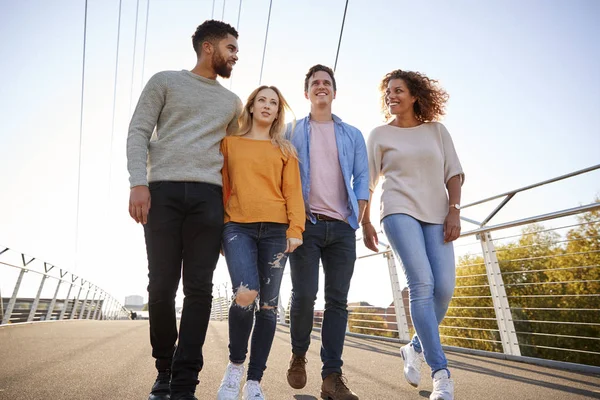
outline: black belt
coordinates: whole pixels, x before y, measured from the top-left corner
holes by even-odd
[[[334,221],[343,222],[342,220],[328,216],[327,215],[314,213],[313,215],[315,216],[317,220],[326,221]]]

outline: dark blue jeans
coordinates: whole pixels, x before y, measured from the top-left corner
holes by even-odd
[[[287,256],[284,252],[287,244],[286,233],[288,225],[276,223],[240,223],[230,222],[225,225],[222,245],[231,279],[234,295],[251,290],[259,292],[259,308],[256,307],[256,302],[244,307],[233,301],[229,311],[229,338],[230,362],[240,364],[245,361],[248,350],[248,342],[252,331],[251,351],[247,379],[261,381],[274,337],[276,327],[279,292]],[[252,330],[254,320],[254,330]]]
[[[223,222],[222,187],[206,183],[162,181],[150,183],[151,203],[147,223],[144,227],[149,269],[148,302],[152,355],[156,360],[156,365],[159,370],[172,368],[171,393],[193,392],[198,382],[198,374],[203,365],[202,349],[205,339],[212,305],[212,280],[219,254]],[[183,270],[184,299],[178,339],[175,310],[175,298]]]
[[[322,263],[325,277],[325,306],[321,334],[322,341],[321,354],[323,379],[331,373],[341,373],[343,348],[348,317],[347,308],[347,298],[356,258],[356,243],[355,230],[344,221],[325,221],[319,220],[314,225],[307,220],[302,246],[298,247],[290,256],[291,275],[293,288],[290,314],[292,351],[297,355],[304,356],[310,346],[310,337],[313,326],[314,306],[318,290],[319,268],[319,259]]]

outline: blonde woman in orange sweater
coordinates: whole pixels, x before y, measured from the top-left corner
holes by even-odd
[[[224,139],[221,145],[224,162],[222,173],[225,220],[222,247],[227,263],[235,296],[229,311],[229,362],[218,393],[217,400],[238,399],[250,335],[254,323],[250,358],[246,383],[242,392],[242,399],[265,399],[260,384],[275,332],[279,291],[287,256],[302,244],[302,235],[305,224],[305,211],[297,156],[293,145],[284,138],[284,113],[289,106],[277,88],[272,86],[261,86],[251,93],[238,122],[240,127],[237,133]]]

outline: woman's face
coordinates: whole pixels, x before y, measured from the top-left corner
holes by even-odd
[[[253,118],[258,122],[270,125],[278,116],[279,98],[276,92],[268,87],[259,91],[257,94],[252,107],[251,106],[250,111],[253,114]]]
[[[385,102],[388,108],[389,113],[396,116],[405,115],[408,113],[414,113],[413,106],[416,98],[410,94],[405,82],[401,79],[391,79],[386,90]]]

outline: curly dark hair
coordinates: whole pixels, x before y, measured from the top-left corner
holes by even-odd
[[[385,102],[386,92],[390,80],[397,79],[402,79],[405,83],[411,95],[416,98],[413,108],[416,117],[419,121],[424,122],[438,121],[445,113],[445,105],[449,97],[446,91],[438,85],[438,81],[429,78],[422,73],[410,71],[406,71],[398,69],[388,73],[384,77],[379,87],[381,98],[381,109],[387,121],[391,118],[387,106]]]
[[[214,44],[219,41],[226,38],[229,33],[237,39],[238,37],[238,31],[230,25],[224,22],[216,20],[208,20],[198,26],[195,32],[192,36],[192,40],[193,48],[199,56],[201,44],[205,41],[208,41]]]
[[[334,73],[332,69],[326,66],[319,64],[317,64],[310,68],[306,75],[304,83],[304,91],[307,92],[308,90],[308,86],[310,78],[316,73],[316,72],[321,71],[325,72],[329,74],[332,80],[332,83],[334,92],[337,90],[335,76],[334,78]]]

